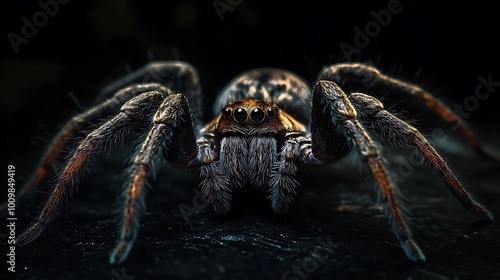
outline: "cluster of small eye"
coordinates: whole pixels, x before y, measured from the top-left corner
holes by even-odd
[[[232,115],[234,120],[238,123],[242,123],[246,122],[248,118],[248,114],[247,111],[242,108],[238,108],[233,112],[229,107],[228,109],[227,107],[222,109],[222,116],[226,118],[230,118]],[[262,109],[258,108],[256,108],[252,110],[250,114],[250,118],[253,123],[260,123],[264,120],[265,116],[266,115],[271,118],[275,116],[276,114],[276,109],[274,108],[268,108],[265,113]]]

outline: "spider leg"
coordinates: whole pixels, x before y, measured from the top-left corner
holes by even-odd
[[[375,131],[382,136],[386,135],[387,137],[392,138],[390,142],[406,148],[414,149],[429,163],[433,170],[443,178],[446,185],[463,206],[481,220],[488,221],[493,220],[493,215],[483,206],[477,202],[473,198],[461,184],[443,159],[422,135],[413,127],[385,110],[381,102],[372,96],[360,93],[354,93],[349,97],[359,114],[361,119],[371,122]]]
[[[72,118],[61,130],[54,139],[42,159],[35,172],[24,186],[19,191],[16,195],[17,203],[21,204],[31,196],[34,192],[39,183],[46,174],[52,164],[66,144],[69,139],[77,133],[87,128],[89,123],[94,122],[110,114],[117,114],[125,103],[132,98],[144,92],[157,91],[165,91],[165,88],[157,84],[144,84],[126,88],[117,92],[114,96],[82,113]],[[0,213],[4,213],[7,207],[7,203],[0,205]]]
[[[134,84],[153,83],[151,82],[158,83],[168,88],[174,92],[180,92],[184,93],[188,100],[191,112],[194,113],[201,111],[201,88],[198,75],[196,70],[191,64],[180,61],[156,61],[147,64],[144,66],[130,73],[108,85],[102,88],[100,95],[105,96],[115,92],[120,89]],[[192,119],[196,128],[198,128],[196,119]]]
[[[189,106],[186,97],[182,94],[173,94],[166,97],[158,109],[154,118],[153,125],[133,161],[130,173],[126,195],[125,206],[120,229],[120,235],[118,243],[112,251],[109,260],[111,264],[118,264],[123,262],[127,257],[134,243],[140,223],[141,213],[144,209],[145,201],[145,193],[144,186],[148,173],[156,174],[162,155],[169,159],[176,159],[176,163],[187,165],[195,160],[197,155],[197,150],[192,122],[189,111]]]
[[[335,125],[338,131],[342,132],[362,158],[372,173],[379,191],[379,196],[384,204],[389,221],[392,225],[392,229],[398,239],[408,258],[414,261],[425,261],[425,257],[423,253],[412,237],[412,234],[401,210],[401,204],[398,200],[396,191],[388,175],[379,151],[374,142],[356,118],[357,118],[357,113],[347,96],[333,81],[319,80],[314,87],[313,92],[313,102],[312,121],[311,126],[315,127],[320,123],[326,123],[328,119]],[[312,151],[316,150],[313,134]]]
[[[361,82],[369,92],[387,92],[392,89],[399,93],[418,98],[430,109],[438,115],[442,117],[445,122],[453,125],[466,140],[473,149],[481,154],[500,162],[500,157],[485,148],[479,141],[476,136],[460,116],[453,112],[449,107],[445,105],[439,100],[423,89],[419,87],[385,75],[374,67],[365,64],[357,63],[343,63],[330,66],[323,69],[320,79],[333,81],[341,85],[345,81]],[[376,91],[373,90],[375,86],[380,86],[383,88]]]
[[[44,230],[47,224],[51,222],[61,209],[66,201],[77,190],[77,178],[83,166],[89,161],[89,157],[110,148],[112,144],[121,139],[133,122],[143,120],[146,114],[158,107],[163,98],[161,92],[147,92],[133,98],[123,105],[120,112],[114,117],[95,130],[88,134],[86,138],[81,142],[67,162],[55,182],[50,196],[35,221],[16,240],[16,244],[21,246],[31,242],[39,236]]]
[[[223,169],[220,161],[215,159],[215,154],[210,142],[208,139],[202,139],[198,145],[198,151],[197,162],[201,163],[200,172],[200,176],[206,177],[199,186],[203,195],[212,206],[215,212],[221,215],[225,215],[229,212],[232,199],[229,186],[230,184],[228,177],[223,174]]]
[[[282,148],[279,161],[274,164],[270,175],[269,186],[271,194],[270,196],[272,209],[277,213],[283,213],[287,211],[290,204],[296,194],[295,188],[299,186],[298,181],[294,179],[293,175],[297,172],[297,167],[293,160],[299,155],[299,144],[297,140],[293,139],[287,139]]]
[[[304,153],[304,149],[310,149],[311,141],[304,136],[296,134],[292,132],[285,136],[286,140],[279,155],[279,160],[274,165],[271,172],[269,182],[269,186],[271,205],[274,212],[279,213],[283,213],[287,211],[291,202],[293,201],[293,197],[296,193],[295,188],[299,186],[299,182],[293,178],[297,170],[297,166],[295,162],[298,160],[305,164],[319,164],[319,162],[314,158],[310,160],[307,156],[301,157]]]
[[[166,87],[175,92],[182,92],[186,93],[191,106],[191,112],[198,113],[201,109],[200,85],[197,73],[193,66],[187,63],[178,61],[164,61],[162,62],[152,62],[103,88],[100,94],[105,100],[101,103],[74,117],[64,126],[53,140],[49,147],[43,156],[34,173],[16,195],[17,204],[21,204],[33,194],[39,183],[44,177],[69,139],[77,133],[87,128],[89,123],[92,123],[110,114],[117,114],[123,104],[135,96],[145,92],[154,91],[160,91],[164,92]],[[0,204],[0,213],[6,216],[7,203]],[[197,118],[193,118],[193,122],[198,129]],[[111,98],[106,98],[112,94]]]

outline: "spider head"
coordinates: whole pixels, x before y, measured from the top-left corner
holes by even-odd
[[[280,134],[283,130],[283,125],[281,119],[281,113],[278,107],[274,103],[256,99],[250,99],[230,103],[222,108],[218,121],[217,132],[221,134],[236,133],[248,136],[258,134],[267,134],[265,133]]]

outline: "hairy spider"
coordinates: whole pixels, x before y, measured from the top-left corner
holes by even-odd
[[[325,165],[339,160],[352,150],[359,155],[359,160],[370,170],[376,184],[380,199],[393,230],[407,257],[413,261],[425,261],[425,255],[413,239],[394,186],[387,172],[381,152],[372,136],[389,139],[389,143],[415,150],[429,167],[433,169],[463,206],[481,220],[491,221],[494,217],[466,191],[442,158],[417,129],[384,109],[383,104],[375,97],[362,93],[346,93],[337,85],[346,80],[357,81],[365,84],[368,91],[376,88],[393,91],[409,97],[416,97],[446,121],[457,125],[461,134],[468,140],[471,146],[481,152],[485,152],[471,131],[458,116],[422,88],[384,75],[371,66],[357,63],[337,64],[324,68],[312,89],[299,77],[288,71],[271,68],[254,69],[239,75],[222,92],[216,105],[217,117],[202,128],[191,114],[200,111],[200,84],[196,70],[189,64],[182,62],[158,62],[149,64],[112,84],[103,91],[115,94],[91,109],[71,119],[56,137],[30,181],[24,187],[20,194],[32,193],[68,139],[111,112],[113,116],[88,134],[71,153],[53,184],[53,189],[37,218],[16,240],[17,245],[29,244],[40,235],[61,209],[63,205],[76,189],[78,175],[91,156],[108,149],[136,123],[149,124],[149,131],[134,157],[130,168],[118,243],[110,255],[110,264],[122,263],[127,257],[136,238],[145,201],[145,182],[147,177],[156,173],[162,158],[180,167],[199,167],[203,180],[199,186],[202,193],[218,214],[226,214],[230,209],[233,190],[248,187],[268,190],[273,211],[280,213],[286,211],[294,197],[299,183],[293,178],[299,165]]]

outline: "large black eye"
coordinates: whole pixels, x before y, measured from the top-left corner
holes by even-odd
[[[228,118],[231,116],[231,109],[227,108],[223,108],[222,111],[222,113],[223,117]]]
[[[255,123],[259,123],[263,121],[264,117],[264,112],[263,110],[259,108],[256,108],[252,110],[251,115],[251,120]]]
[[[239,108],[234,112],[233,117],[236,122],[241,123],[245,122],[247,118],[247,113],[244,109],[240,108]]]
[[[270,117],[274,117],[276,115],[276,111],[275,108],[268,108],[266,113],[268,113],[266,114]]]

